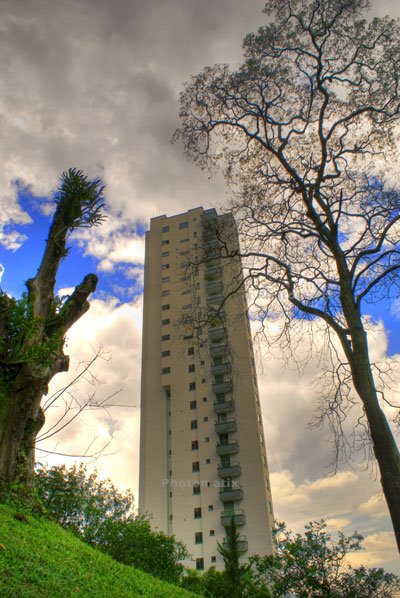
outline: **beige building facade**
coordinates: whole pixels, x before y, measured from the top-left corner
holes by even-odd
[[[223,569],[223,561],[217,550],[217,542],[223,543],[233,516],[240,536],[239,547],[243,561],[253,553],[267,554],[272,552],[271,528],[274,521],[267,460],[252,344],[244,291],[240,290],[227,297],[243,281],[239,259],[227,259],[228,252],[238,244],[236,229],[231,214],[218,215],[214,209],[196,208],[172,217],[160,216],[152,219],[146,238],[142,369],[139,510],[152,515],[152,526],[183,541],[193,558],[185,565],[202,570],[213,566]]]

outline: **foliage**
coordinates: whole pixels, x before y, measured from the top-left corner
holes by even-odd
[[[105,204],[103,195],[105,187],[101,183],[100,179],[89,180],[82,171],[75,168],[72,168],[62,174],[59,188],[55,198],[56,204],[59,206],[65,196],[69,198],[67,225],[71,231],[78,228],[89,228],[103,222],[105,218],[104,213],[104,208]]]
[[[148,520],[142,517],[136,517],[133,511],[133,495],[128,491],[121,493],[110,480],[99,480],[97,472],[88,474],[85,464],[68,468],[64,465],[48,468],[41,466],[37,469],[36,482],[39,495],[48,514],[62,526],[72,531],[86,542],[105,552],[121,563],[132,565],[169,582],[178,583],[183,571],[183,565],[179,562],[188,556],[185,547],[173,537],[160,532],[152,531]]]
[[[400,191],[395,174],[398,155],[396,144],[398,120],[400,116],[400,22],[389,18],[364,20],[370,6],[369,0],[268,0],[264,12],[269,18],[267,24],[244,39],[244,61],[235,73],[225,65],[209,66],[189,81],[181,97],[181,128],[175,136],[182,139],[187,156],[203,168],[222,169],[233,192],[231,211],[235,215],[241,239],[241,249],[232,249],[228,232],[217,230],[222,260],[242,259],[245,277],[231,282],[226,299],[244,285],[251,292],[253,316],[259,320],[269,341],[290,349],[294,361],[300,352],[293,349],[307,331],[325,340],[324,367],[323,382],[314,424],[331,426],[337,458],[347,459],[353,447],[362,448],[376,460],[400,551],[400,454],[381,404],[391,409],[395,419],[400,407],[389,397],[386,364],[372,363],[368,345],[368,304],[397,297],[400,283]],[[350,439],[344,432],[344,421],[351,412],[354,427]],[[268,326],[272,316],[275,326]]]
[[[143,572],[116,562],[108,556],[94,549],[54,523],[34,516],[28,511],[2,504],[0,508],[0,595],[5,598],[15,596],[19,598],[60,598],[67,596],[78,595],[89,598],[102,598],[106,596],[112,598],[129,598],[136,596],[166,598],[188,598],[195,595],[184,590],[152,577]]]
[[[89,474],[85,464],[81,463],[70,468],[65,465],[61,465],[49,467],[44,465],[37,466],[35,480],[37,490],[44,507],[49,515],[62,526],[70,530],[87,542],[93,545],[99,544],[107,526],[111,523],[129,520],[133,517],[134,499],[131,491],[120,492],[110,480],[100,480],[96,471]]]
[[[184,568],[180,561],[188,557],[189,555],[184,545],[173,537],[167,535],[160,531],[156,532],[151,530],[150,523],[147,519],[139,518],[116,522],[112,522],[105,531],[98,546],[102,550],[106,552],[116,560],[125,564],[131,565],[168,582],[179,584]]]
[[[305,535],[293,534],[283,522],[276,525],[274,532],[276,551],[275,555],[262,557],[255,555],[250,558],[254,579],[269,586],[273,595],[277,597],[292,593],[302,598],[322,598],[327,595],[336,598],[368,598],[391,597],[395,590],[400,590],[400,578],[381,569],[361,567],[354,568],[346,564],[346,558],[349,553],[361,550],[362,536],[356,532],[347,537],[340,531],[334,540],[332,534],[326,531],[327,524],[322,520],[307,524]]]

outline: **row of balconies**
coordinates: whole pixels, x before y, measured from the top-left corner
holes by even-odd
[[[239,453],[239,445],[236,439],[229,439],[228,435],[237,431],[237,421],[232,415],[223,421],[219,421],[220,417],[215,423],[215,430],[217,434],[225,436],[224,440],[217,443],[216,451],[219,456],[228,458],[226,463],[222,462],[218,467],[218,476],[221,480],[225,480],[225,485],[219,490],[219,498],[224,504],[232,506],[225,509],[221,516],[221,525],[228,529],[232,524],[232,517],[237,527],[243,526],[246,520],[244,512],[240,510],[233,511],[234,503],[243,499],[243,488],[231,480],[241,476],[241,467],[239,462],[230,462],[228,457]],[[223,399],[217,399],[214,403],[214,411],[219,416],[233,413],[235,409],[235,404],[232,398],[232,380],[223,380],[223,376],[231,374],[226,328],[217,321],[215,326],[209,328],[210,351],[212,358],[216,359],[220,358],[220,362],[211,365],[211,373],[218,378],[212,385],[213,392],[217,395],[224,395]],[[222,270],[218,261],[220,244],[215,234],[213,225],[204,228],[203,242],[207,260],[213,260],[206,265],[205,274],[205,287],[207,295],[207,305],[210,311],[221,315],[221,305],[223,301],[223,293]],[[242,553],[248,551],[248,544],[245,537],[240,537],[238,543],[238,551]]]

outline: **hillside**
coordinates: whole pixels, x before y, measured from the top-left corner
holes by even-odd
[[[143,572],[121,564],[87,545],[59,526],[42,518],[37,518],[30,514],[17,508],[0,504],[0,595],[4,598],[8,597],[29,598],[53,598],[75,596],[98,598],[126,597],[173,598],[190,598],[196,595],[154,578]]]

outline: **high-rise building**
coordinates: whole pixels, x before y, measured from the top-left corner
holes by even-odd
[[[252,554],[270,554],[272,550],[271,528],[273,521],[272,500],[251,336],[246,304],[240,259],[227,259],[228,252],[238,246],[238,236],[231,214],[217,215],[215,209],[196,208],[172,217],[160,216],[152,219],[146,242],[142,369],[139,509],[141,513],[152,513],[152,526],[184,542],[194,560],[185,564],[201,570],[215,565],[218,570],[224,567],[216,542],[223,542],[233,517],[240,536],[239,549],[244,558]]]

